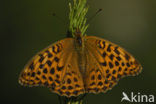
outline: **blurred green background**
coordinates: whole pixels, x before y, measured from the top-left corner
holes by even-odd
[[[1,85],[0,83],[1,93],[1,102],[5,102],[5,104],[13,103],[18,104],[57,104],[58,102],[57,95],[50,92],[47,88],[35,87],[30,88],[26,87],[20,86],[18,82],[18,77],[20,72],[29,59],[39,51],[55,41],[65,38],[65,35],[68,28],[68,4],[70,0],[6,0],[1,3],[0,29],[1,49]],[[111,90],[106,93],[96,94],[89,94],[85,100],[86,104],[96,104],[94,103],[103,104],[127,104],[127,102],[121,102],[122,94],[123,91],[130,95],[131,92],[144,94],[149,95],[151,94],[156,96],[156,67],[155,69],[156,61],[156,0],[88,0],[89,9],[88,18],[92,16],[100,7],[104,10],[100,13],[89,23],[90,25],[87,31],[87,35],[92,35],[104,38],[118,44],[123,47],[132,54],[139,60],[143,67],[143,72],[139,76],[133,77],[127,77],[119,81],[118,85]],[[53,12],[62,19],[60,19],[51,15]]]

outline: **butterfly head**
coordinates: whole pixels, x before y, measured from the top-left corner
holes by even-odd
[[[85,45],[83,45],[84,43],[84,39],[80,30],[78,29],[76,29],[75,36],[75,40],[76,46],[77,48],[81,48]]]

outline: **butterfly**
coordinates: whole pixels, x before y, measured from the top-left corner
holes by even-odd
[[[20,75],[19,80],[20,84],[27,86],[44,86],[48,87],[51,91],[60,95],[68,97],[77,96],[81,94],[90,93],[96,93],[105,92],[111,89],[115,85],[117,84],[120,79],[126,76],[133,76],[137,75],[141,72],[142,68],[140,64],[133,56],[117,45],[107,40],[94,36],[83,36],[80,31],[76,31],[73,38],[66,38],[56,42],[35,55],[28,63],[24,68]]]

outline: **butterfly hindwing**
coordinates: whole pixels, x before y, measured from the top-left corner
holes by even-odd
[[[60,86],[56,87],[57,88],[53,91],[57,91],[61,94],[60,95],[69,97],[73,96],[77,96],[84,93],[84,89],[83,80],[80,72],[79,69],[77,61],[78,56],[76,52],[77,51],[73,51],[69,53],[71,54],[69,56],[68,54],[68,59],[66,60],[65,69],[66,70],[62,76],[63,76],[61,80],[62,80],[62,84],[61,82]]]
[[[102,69],[102,68],[98,62],[98,59],[97,61],[96,57],[92,52],[92,50],[91,52],[89,46],[86,51],[87,51],[87,60],[88,64],[86,66],[85,81],[84,80],[85,84],[85,87],[86,93],[95,93],[102,92],[108,88],[109,84],[107,80],[105,79],[105,75],[103,70]]]
[[[90,52],[96,61],[98,66],[96,69],[98,68],[101,73],[102,76],[103,74],[103,91],[98,91],[100,92],[104,92],[111,88],[116,84],[118,80],[125,76],[134,76],[140,73],[142,69],[142,68],[138,61],[131,55],[122,48],[113,43],[108,41],[101,38],[100,38],[93,36],[87,36],[86,39],[86,47]],[[88,77],[91,77],[91,75],[88,75]],[[88,70],[93,70],[91,69],[85,69]],[[98,76],[97,78],[94,79],[98,79]],[[89,84],[88,87],[90,87]],[[91,63],[90,65],[92,65]],[[93,65],[95,65],[94,63]],[[88,72],[87,74],[89,74]]]

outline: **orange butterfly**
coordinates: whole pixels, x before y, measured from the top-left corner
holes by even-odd
[[[126,76],[134,76],[140,73],[142,69],[141,65],[139,63],[132,55],[127,52],[122,48],[111,42],[104,39],[93,36],[83,36],[80,31],[76,31],[74,38],[66,38],[62,40],[58,41],[42,51],[32,58],[21,73],[19,78],[19,82],[23,85],[36,86],[45,86],[51,89],[51,91],[63,96],[71,97],[72,96],[77,96],[81,94],[88,93],[94,93],[105,92],[110,89],[117,84],[118,80]]]

